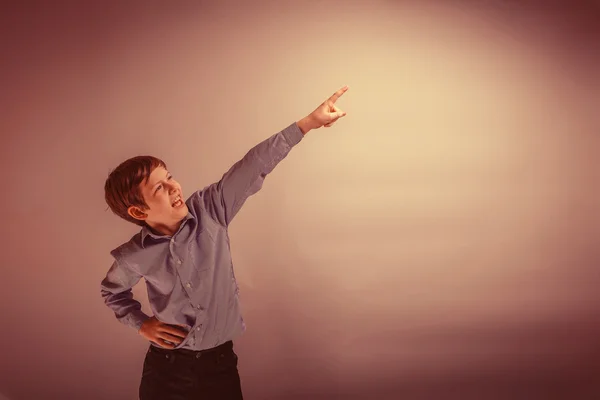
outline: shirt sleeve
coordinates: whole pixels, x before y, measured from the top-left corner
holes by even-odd
[[[141,311],[141,303],[133,298],[132,289],[140,280],[141,276],[130,268],[123,262],[115,259],[105,278],[101,281],[101,294],[106,305],[112,310],[119,321],[139,331],[142,325],[150,316]]]
[[[218,222],[227,227],[249,197],[260,190],[267,175],[284,159],[294,146],[300,142],[304,136],[297,124],[293,123],[286,128],[270,137],[249,150],[245,156],[231,167],[222,177],[219,181],[195,193],[197,204],[201,206]]]

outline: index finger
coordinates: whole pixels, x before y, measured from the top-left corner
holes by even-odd
[[[156,344],[160,347],[162,348],[173,349],[175,348],[175,345],[170,343],[168,343],[164,341],[163,342],[162,344],[157,341],[153,341],[155,340],[151,341]]]
[[[330,98],[329,100],[333,103],[334,103],[348,90],[348,86],[344,86],[333,94]]]
[[[160,329],[160,331],[168,333],[181,338],[185,338],[186,337],[188,333],[184,329],[169,325],[165,324]]]

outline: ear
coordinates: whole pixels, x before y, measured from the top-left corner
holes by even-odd
[[[140,220],[144,220],[147,218],[147,214],[142,211],[139,207],[135,206],[130,206],[127,211],[130,216],[136,219]]]

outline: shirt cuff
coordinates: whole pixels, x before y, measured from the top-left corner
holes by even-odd
[[[137,311],[132,311],[127,317],[127,323],[132,327],[138,332],[145,321],[150,318],[150,317],[140,310],[135,310]]]
[[[294,123],[290,125],[282,131],[284,137],[288,143],[291,147],[297,144],[302,140],[304,136],[302,132],[297,124],[297,122],[294,122]]]

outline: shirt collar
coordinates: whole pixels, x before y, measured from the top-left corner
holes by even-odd
[[[149,236],[155,239],[163,239],[168,237],[167,235],[159,234],[154,233],[147,225],[144,225],[141,230],[141,244],[142,248],[144,248],[146,238]],[[179,229],[185,224],[185,222],[191,218],[195,218],[194,217],[189,210],[187,214],[183,219]]]

